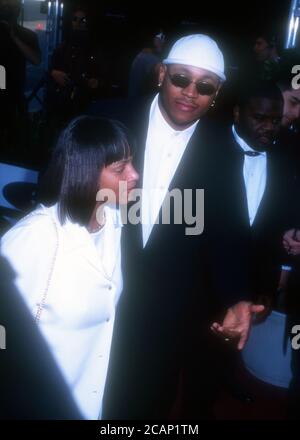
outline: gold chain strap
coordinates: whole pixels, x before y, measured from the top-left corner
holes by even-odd
[[[54,256],[50,270],[49,276],[46,285],[45,290],[42,297],[42,301],[38,304],[38,307],[37,312],[35,318],[35,322],[38,324],[40,320],[42,312],[44,308],[51,281],[53,274],[56,261],[58,252],[59,243],[58,230],[57,225],[53,219],[52,220],[56,234],[56,243]]]

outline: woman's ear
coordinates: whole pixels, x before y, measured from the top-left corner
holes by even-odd
[[[237,124],[239,123],[240,119],[240,107],[237,105],[235,105],[233,109],[233,115],[234,123]]]

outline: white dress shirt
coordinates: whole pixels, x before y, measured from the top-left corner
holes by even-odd
[[[144,162],[143,187],[142,210],[143,238],[144,248],[151,233],[153,226],[157,220],[159,212],[172,180],[183,155],[187,145],[196,127],[198,121],[186,129],[181,131],[176,131],[167,123],[160,110],[158,102],[158,96],[157,94],[151,105],[146,143]]]
[[[47,295],[39,322],[39,327],[49,346],[51,352],[58,365],[80,411],[85,419],[97,419],[101,416],[103,395],[108,366],[115,315],[115,310],[122,288],[121,259],[120,245],[121,225],[118,215],[111,207],[105,207],[106,224],[98,234],[89,234],[86,228],[67,220],[64,226],[60,224],[57,214],[57,205],[47,208],[42,205],[32,213],[16,224],[1,240],[1,253],[9,262],[16,273],[16,286],[35,317],[46,289]],[[30,353],[30,341],[24,341],[27,345]]]
[[[267,157],[266,152],[260,152],[259,156],[250,156],[244,155],[244,160],[243,173],[247,197],[248,211],[250,226],[252,226],[265,190],[267,175]],[[243,151],[255,151],[238,135],[233,124],[232,128],[233,136]]]

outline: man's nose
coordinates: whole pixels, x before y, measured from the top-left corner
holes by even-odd
[[[279,125],[279,123],[275,122],[274,121],[270,119],[271,120],[266,120],[264,124],[263,129],[266,132],[273,132],[275,128],[276,129]]]
[[[196,89],[196,84],[193,82],[191,82],[188,86],[183,89],[183,94],[189,97],[196,97],[198,96],[197,87]]]

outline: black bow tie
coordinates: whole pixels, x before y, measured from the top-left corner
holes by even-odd
[[[253,157],[260,155],[261,153],[254,151],[243,151],[244,154],[248,156]]]

